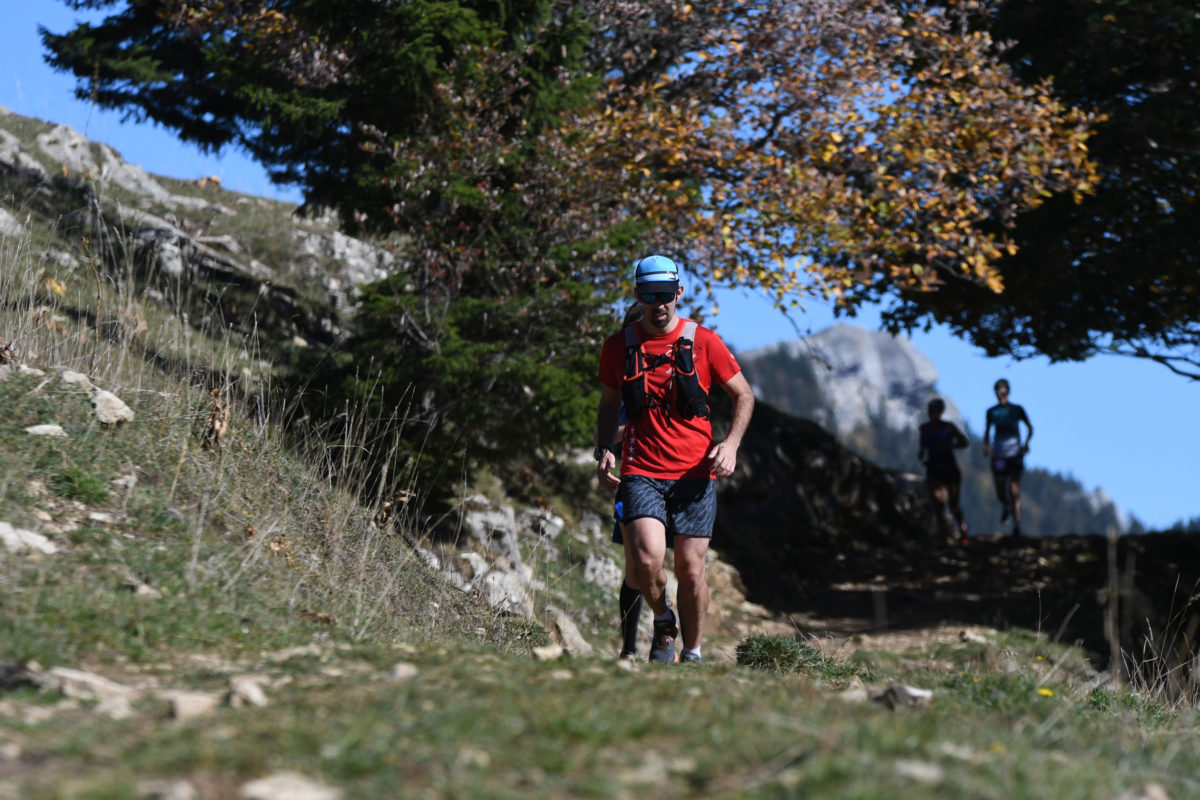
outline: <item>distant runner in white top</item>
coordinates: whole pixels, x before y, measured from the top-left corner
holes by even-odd
[[[1001,523],[1012,517],[1013,523],[1012,534],[1015,538],[1021,536],[1021,520],[1020,482],[1023,472],[1023,457],[1028,451],[1033,432],[1033,427],[1023,407],[1009,402],[1010,385],[1006,379],[1000,379],[993,385],[998,403],[988,409],[983,440],[985,457],[989,458],[997,497],[1003,505]],[[1021,422],[1028,428],[1024,443],[1021,442],[1020,429]],[[994,445],[990,434],[995,427]]]

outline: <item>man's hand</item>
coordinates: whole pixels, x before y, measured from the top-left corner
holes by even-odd
[[[735,471],[737,463],[737,449],[723,442],[713,445],[707,456],[712,465],[712,471],[716,477],[728,477]]]
[[[599,461],[597,467],[597,479],[599,487],[611,491],[616,490],[620,484],[620,478],[612,473],[611,470],[616,467],[616,457],[610,450],[606,450]]]

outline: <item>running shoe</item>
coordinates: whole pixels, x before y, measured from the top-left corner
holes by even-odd
[[[675,645],[675,641],[678,636],[678,627],[674,611],[668,608],[671,615],[669,620],[661,621],[655,620],[652,642],[648,661],[663,663],[675,663],[677,659]]]
[[[1021,528],[1019,523],[1014,523],[1012,530],[1012,537],[1017,538],[1022,536]]]
[[[702,656],[697,653],[685,651],[680,658],[680,663],[701,664],[702,662]]]
[[[628,650],[622,650],[619,656],[619,660],[637,660],[637,655],[636,651]]]

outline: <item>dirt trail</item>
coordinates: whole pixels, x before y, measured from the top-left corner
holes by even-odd
[[[803,635],[835,643],[855,636],[856,645],[901,651],[907,647],[960,636],[964,629],[1018,627],[1040,632],[1058,641],[1079,643],[1102,664],[1109,651],[1105,630],[1109,584],[1109,542],[1104,536],[1068,536],[1048,538],[972,537],[967,545],[938,548],[877,548],[834,554],[813,550],[787,586],[769,583],[770,576],[742,576],[748,602],[766,604],[775,619]],[[1200,612],[1190,604],[1200,584],[1200,536],[1179,533],[1121,537],[1115,550],[1116,579],[1120,600],[1119,628],[1126,647],[1141,643],[1146,631],[1186,627]]]

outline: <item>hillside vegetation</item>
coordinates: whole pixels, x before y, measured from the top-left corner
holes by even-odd
[[[623,797],[1078,798],[1189,797],[1200,789],[1195,691],[1173,638],[1131,658],[1130,683],[1099,669],[1093,640],[1066,631],[1077,616],[1091,632],[1106,622],[1093,582],[1130,597],[1150,564],[1186,582],[1188,552],[1142,549],[1136,572],[1127,548],[1109,554],[1095,539],[1061,551],[1007,550],[1000,541],[933,559],[907,535],[915,524],[896,477],[840,449],[820,430],[764,407],[756,444],[724,497],[729,508],[758,509],[763,525],[724,519],[729,558],[712,564],[714,622],[702,667],[662,667],[615,660],[615,589],[585,575],[613,562],[602,498],[589,491],[590,465],[565,446],[541,469],[501,479],[485,473],[437,518],[419,504],[420,472],[387,481],[411,491],[372,492],[359,455],[390,444],[356,435],[368,429],[349,407],[338,440],[294,418],[294,398],[276,390],[309,329],[295,321],[346,319],[287,269],[291,208],[170,183],[175,194],[261,210],[264,219],[232,214],[245,255],[275,271],[273,281],[252,281],[198,248],[200,269],[163,276],[156,249],[142,249],[93,174],[30,176],[0,164],[8,226],[0,239],[0,798],[259,797]],[[983,573],[1020,599],[1001,620],[988,594],[970,621],[948,609],[980,589]],[[480,514],[505,514],[539,525],[475,527]],[[220,236],[228,214],[200,208],[206,235]],[[1028,608],[1043,592],[1055,599],[1050,619]],[[281,236],[244,243],[268,218]],[[175,200],[179,230],[193,226],[187,206]],[[940,617],[923,616],[921,598],[937,599]],[[790,580],[766,590],[777,571]],[[528,498],[514,513],[509,494]]]

